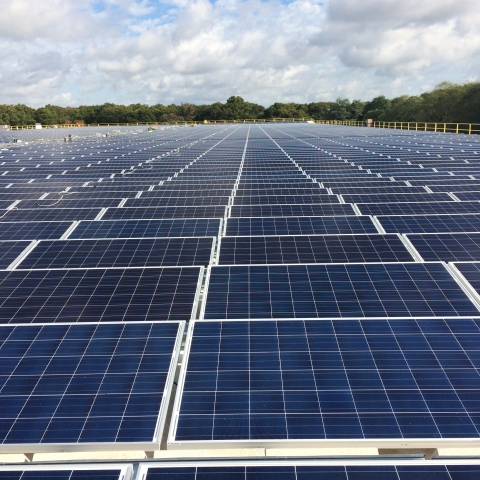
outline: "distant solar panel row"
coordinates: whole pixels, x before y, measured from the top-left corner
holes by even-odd
[[[264,445],[306,442],[352,441],[380,447],[387,438],[397,446],[412,440],[473,443],[480,439],[479,374],[480,279],[479,200],[480,143],[472,136],[306,124],[266,123],[147,129],[99,129],[100,135],[53,143],[39,138],[57,138],[62,129],[14,133],[30,142],[7,145],[0,153],[0,437],[0,452],[22,452],[42,449],[123,448],[153,450],[159,447],[184,324],[190,322],[169,437],[170,447],[192,446]],[[142,478],[238,478],[359,478],[376,475],[404,480],[420,475],[452,478],[466,472],[438,464],[439,469],[420,473],[388,464],[369,470],[344,465],[328,472],[291,465],[272,470],[240,464],[224,472],[198,465],[188,470],[140,467]],[[76,478],[74,468],[58,478]]]

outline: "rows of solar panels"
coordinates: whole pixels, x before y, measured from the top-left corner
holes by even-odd
[[[168,448],[248,446],[363,445],[467,445],[480,439],[480,142],[471,136],[299,124],[207,126],[78,138],[68,142],[38,141],[25,145],[5,144],[0,156],[0,452],[30,452],[68,448],[159,448],[169,403],[174,402],[168,435]],[[175,398],[171,395],[184,332],[186,340]]]
[[[383,480],[417,480],[421,478],[425,480],[476,480],[480,472],[479,461],[466,460],[434,461],[427,462],[417,459],[413,460],[353,461],[340,462],[303,460],[291,461],[276,461],[267,459],[262,461],[196,461],[129,464],[131,463],[103,464],[88,464],[13,466],[0,466],[0,479],[5,480],[183,480],[368,480],[379,477]]]

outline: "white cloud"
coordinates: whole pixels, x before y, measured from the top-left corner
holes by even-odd
[[[83,104],[111,101],[121,103],[164,103],[190,101],[197,103],[223,101],[231,95],[242,95],[245,99],[267,105],[276,101],[313,101],[334,99],[338,96],[367,99],[382,94],[389,96],[419,93],[444,80],[459,82],[480,79],[480,13],[477,0],[437,0],[429,3],[407,0],[299,0],[283,3],[279,0],[173,0],[164,2],[157,0],[91,0],[80,2],[64,0],[0,0],[0,103],[25,103],[38,106],[46,103]]]

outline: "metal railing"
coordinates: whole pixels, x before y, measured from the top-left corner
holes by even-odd
[[[455,123],[451,122],[447,123],[433,122],[387,122],[374,122],[373,125],[376,128],[382,128],[395,129],[419,131],[426,131],[450,133],[480,134],[480,124],[462,123]]]
[[[140,126],[196,125],[206,124],[221,124],[262,123],[273,123],[302,122],[309,121],[317,124],[330,125],[362,127],[367,126],[365,121],[343,120],[316,120],[306,117],[293,117],[291,118],[244,119],[188,121],[151,122],[109,123],[96,123],[85,125],[70,124],[56,125],[42,125],[42,129],[57,128],[91,127]],[[398,129],[402,130],[423,131],[450,133],[480,134],[480,124],[463,123],[417,122],[398,122],[376,121],[369,125],[376,128]],[[34,125],[25,125],[21,126],[10,126],[9,130],[31,130],[39,128]]]

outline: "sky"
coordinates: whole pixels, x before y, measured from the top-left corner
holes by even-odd
[[[152,104],[225,102],[230,95],[240,95],[246,100],[268,106],[275,102],[298,102],[331,101],[341,98],[368,100],[380,95],[390,98],[405,94],[414,95],[431,90],[442,81],[458,83],[480,81],[480,0],[195,0],[0,0],[0,103],[13,104],[22,103],[35,107],[51,104],[73,106],[111,102],[119,104],[141,103]]]

